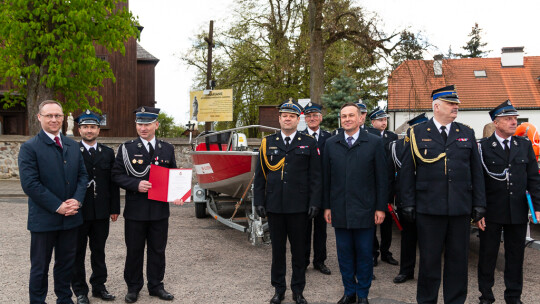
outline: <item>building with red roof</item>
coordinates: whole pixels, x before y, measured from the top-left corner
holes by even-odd
[[[392,72],[388,79],[388,98],[389,128],[402,130],[401,126],[410,119],[422,112],[427,112],[428,117],[432,117],[432,101],[431,94],[432,90],[453,84],[456,88],[461,103],[457,121],[467,124],[474,128],[478,138],[481,136],[484,125],[491,122],[488,111],[492,109],[507,99],[511,100],[513,105],[519,112],[518,123],[528,121],[534,124],[540,124],[540,56],[524,56],[523,47],[503,48],[501,57],[495,58],[479,58],[445,59],[440,56],[435,56],[434,60],[410,60],[404,62]]]

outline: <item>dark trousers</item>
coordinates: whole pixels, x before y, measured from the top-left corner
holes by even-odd
[[[316,265],[324,264],[327,257],[326,241],[327,239],[327,224],[324,218],[324,212],[320,212],[312,221],[308,221],[306,235],[306,268],[310,263],[311,246],[312,234],[313,230],[313,264]],[[313,225],[310,223],[313,222]]]
[[[274,213],[268,213],[268,221],[270,234],[272,242],[271,284],[278,293],[283,293],[287,290],[285,277],[286,273],[286,246],[287,238],[289,239],[291,254],[292,268],[291,289],[294,294],[302,294],[305,287],[305,240],[308,221],[307,213],[282,214]]]
[[[377,229],[377,224],[374,229],[373,248],[373,257],[375,258],[379,256],[379,250],[380,252],[381,258],[391,257],[392,253],[389,250],[391,245],[392,237],[392,223],[393,221],[390,212],[385,212],[385,218],[383,222],[379,225],[380,229],[381,238],[380,247],[379,242],[376,235]]]
[[[355,294],[359,297],[363,298],[367,298],[371,284],[373,273],[373,259],[372,255],[373,235],[374,228],[360,229],[349,229],[335,228],[336,242],[339,266],[346,295],[350,296]]]
[[[48,272],[53,250],[54,248],[55,258],[53,274],[54,278],[54,291],[57,297],[57,303],[73,303],[72,298],[72,293],[70,287],[70,282],[76,253],[77,235],[77,228],[74,229],[44,232],[31,232],[31,241],[30,256],[31,264],[29,288],[30,303],[45,303],[48,289]]]
[[[414,275],[414,271],[416,262],[417,240],[417,228],[415,222],[410,222],[403,220],[400,221],[403,229],[401,232],[401,239],[400,262],[400,269],[399,274],[410,275]],[[401,220],[404,218],[400,210],[398,210],[398,214]]]
[[[420,304],[437,303],[438,294],[441,281],[441,256],[444,250],[443,298],[445,304],[464,304],[467,296],[468,276],[468,255],[470,232],[470,216],[449,216],[417,214],[418,243],[420,251],[420,260],[417,290],[417,302]]]
[[[481,294],[480,299],[484,299],[493,302],[495,299],[492,290],[494,283],[494,275],[501,237],[501,231],[504,230],[505,266],[504,273],[504,280],[506,288],[504,295],[506,303],[517,303],[521,296],[523,284],[523,267],[525,243],[527,224],[499,224],[490,222],[486,222],[486,231],[480,231],[480,246],[478,270],[478,283]]]
[[[139,292],[142,288],[144,284],[143,275],[144,251],[146,244],[147,248],[147,265],[146,269],[148,290],[153,292],[164,288],[163,281],[165,270],[165,251],[167,243],[168,231],[168,218],[155,221],[143,221],[125,220],[125,241],[127,249],[126,261],[124,271],[124,278],[128,288],[128,292]]]
[[[77,252],[74,266],[73,277],[71,281],[73,291],[76,296],[83,295],[88,295],[89,288],[86,282],[85,260],[87,245],[88,242],[91,253],[90,257],[92,273],[90,277],[90,283],[94,292],[100,291],[105,289],[104,285],[107,279],[107,270],[105,260],[105,247],[109,232],[109,218],[97,220],[85,220],[78,230]]]

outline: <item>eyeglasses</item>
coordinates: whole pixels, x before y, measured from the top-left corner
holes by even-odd
[[[64,115],[60,114],[54,114],[56,115],[50,114],[45,115],[39,114],[43,117],[48,118],[46,119],[50,120],[54,118],[57,120],[59,120],[63,119]]]

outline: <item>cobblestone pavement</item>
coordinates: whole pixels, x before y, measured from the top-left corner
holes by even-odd
[[[166,289],[176,296],[173,303],[267,303],[273,293],[270,283],[270,268],[271,254],[269,245],[251,246],[244,233],[226,227],[211,218],[195,219],[193,204],[187,204],[182,207],[171,207],[167,256],[167,266],[164,283]],[[24,303],[28,301],[29,253],[30,234],[27,230],[27,204],[21,193],[19,183],[0,181],[0,234],[1,238],[0,255],[0,303]],[[309,267],[307,273],[307,286],[304,294],[309,303],[336,303],[343,293],[337,261],[333,229],[328,227],[328,257],[327,264],[332,271],[330,276],[323,275]],[[392,282],[400,267],[381,262],[373,269],[377,279],[373,282],[370,292],[370,304],[392,304],[415,303],[416,280],[397,285]],[[118,297],[114,303],[122,303],[127,289],[123,279],[125,252],[123,233],[124,220],[121,216],[117,222],[112,223],[106,250],[109,278],[106,284],[110,292]],[[524,273],[525,280],[522,300],[526,303],[540,303],[540,275],[536,270],[540,255],[540,251],[526,248]],[[467,303],[478,303],[476,273],[478,238],[473,234],[471,238],[469,272],[469,293]],[[503,284],[502,261],[499,261],[496,273],[495,295],[499,302],[503,302]],[[138,303],[165,303],[149,296],[147,290],[143,288]],[[396,229],[391,250],[399,261],[399,233]],[[51,264],[47,302],[55,302]],[[288,290],[284,303],[292,303],[292,295]],[[98,299],[90,298],[92,303],[105,303]],[[539,235],[538,227],[534,227],[533,235]],[[87,257],[87,274],[90,275],[89,262]],[[290,263],[287,282],[290,282]]]

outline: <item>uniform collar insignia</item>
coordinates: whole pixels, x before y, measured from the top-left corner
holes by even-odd
[[[496,142],[492,142],[492,146],[495,147],[497,146],[497,143]]]
[[[98,147],[98,151],[101,152],[102,151],[101,147]]]
[[[516,140],[513,140],[513,144],[517,146],[518,145]]]
[[[161,143],[158,143],[158,147],[161,148]]]
[[[80,147],[81,152],[85,151],[84,150],[84,147]]]
[[[142,143],[138,143],[137,145],[139,149],[140,148],[142,147]]]
[[[145,108],[143,107],[142,106],[141,112],[145,113],[143,112],[145,112]]]

